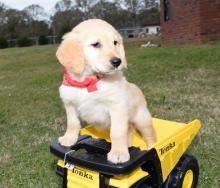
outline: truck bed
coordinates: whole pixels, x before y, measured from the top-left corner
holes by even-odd
[[[156,150],[160,161],[163,174],[163,180],[165,180],[180,158],[187,149],[195,136],[198,132],[201,126],[200,120],[195,120],[189,123],[182,123],[154,118],[153,119],[153,126],[155,130],[157,138],[157,142],[151,147],[153,148],[148,148],[146,144],[140,134],[135,130],[131,130],[133,131],[132,138],[132,146],[139,148],[143,151],[154,149]],[[99,138],[104,139],[110,143],[110,139],[109,130],[97,131],[92,125],[81,130],[81,134],[89,135],[95,138]]]
[[[187,124],[153,118],[153,126],[154,126],[157,138],[157,142],[151,147],[153,148],[148,148],[146,144],[140,134],[134,129],[132,135],[132,147],[128,148],[131,156],[131,160],[125,163],[121,164],[113,164],[107,161],[106,154],[110,151],[111,145],[110,141],[109,130],[97,131],[92,125],[81,129],[80,134],[81,135],[77,143],[69,148],[65,148],[59,145],[56,139],[52,144],[50,148],[52,153],[53,153],[58,157],[68,162],[82,167],[101,172],[105,174],[114,175],[123,175],[131,173],[131,172],[144,164],[148,161],[152,161],[158,170],[162,172],[161,175],[164,182],[167,177],[172,170],[175,166],[190,144],[197,133],[201,126],[199,120],[195,120]],[[68,153],[72,150],[75,151],[72,153]]]

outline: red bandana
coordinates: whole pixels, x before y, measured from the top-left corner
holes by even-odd
[[[95,77],[86,77],[84,81],[77,81],[72,79],[68,73],[66,69],[64,69],[64,73],[63,80],[62,84],[68,86],[83,88],[85,88],[86,87],[88,92],[92,92],[97,90],[97,88],[96,84],[99,80],[99,78]]]

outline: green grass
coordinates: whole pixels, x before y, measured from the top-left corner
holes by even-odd
[[[62,68],[55,58],[55,53],[57,46],[45,46],[41,47],[19,48],[0,50],[0,161],[0,187],[32,187],[58,187],[61,179],[55,175],[54,168],[55,165],[54,158],[49,151],[49,144],[51,140],[63,134],[65,128],[66,118],[62,104],[59,98],[58,89],[62,79]],[[129,68],[126,72],[128,80],[137,84],[143,91],[146,97],[151,113],[156,117],[183,122],[187,122],[195,118],[199,118],[202,122],[203,126],[198,136],[190,147],[189,152],[196,156],[200,164],[200,172],[199,187],[204,188],[211,187],[216,188],[220,186],[219,165],[220,167],[220,152],[219,148],[220,138],[220,68],[220,43],[201,46],[171,47],[144,49],[139,48],[130,44],[126,49]]]

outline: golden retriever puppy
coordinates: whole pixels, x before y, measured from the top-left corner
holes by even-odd
[[[123,75],[122,69],[127,67],[126,59],[124,50],[122,37],[112,26],[103,20],[95,19],[91,19],[82,22],[78,25],[70,32],[63,36],[63,40],[56,53],[57,57],[61,64],[65,67],[63,83],[59,88],[60,96],[64,104],[67,116],[67,129],[65,135],[59,138],[59,143],[64,146],[69,146],[74,144],[77,140],[80,128],[80,119],[100,127],[110,127],[111,149],[106,158],[113,163],[122,163],[128,161],[130,158],[128,150],[129,144],[129,126],[132,125],[140,132],[146,141],[149,147],[156,142],[154,131],[152,125],[151,116],[146,106],[145,99],[141,91],[136,85],[129,83]]]

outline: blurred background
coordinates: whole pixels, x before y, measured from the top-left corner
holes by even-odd
[[[55,1],[57,0],[39,1],[30,1],[22,0],[24,1],[2,0],[0,3],[0,48],[28,46],[35,45],[54,44],[60,42],[62,36],[80,22],[89,18],[97,18],[104,19],[118,29],[119,32],[126,38],[144,38],[153,35],[159,35],[160,31],[160,25],[159,0],[118,0],[120,1],[112,0],[77,0],[73,1],[69,0],[65,0]]]

